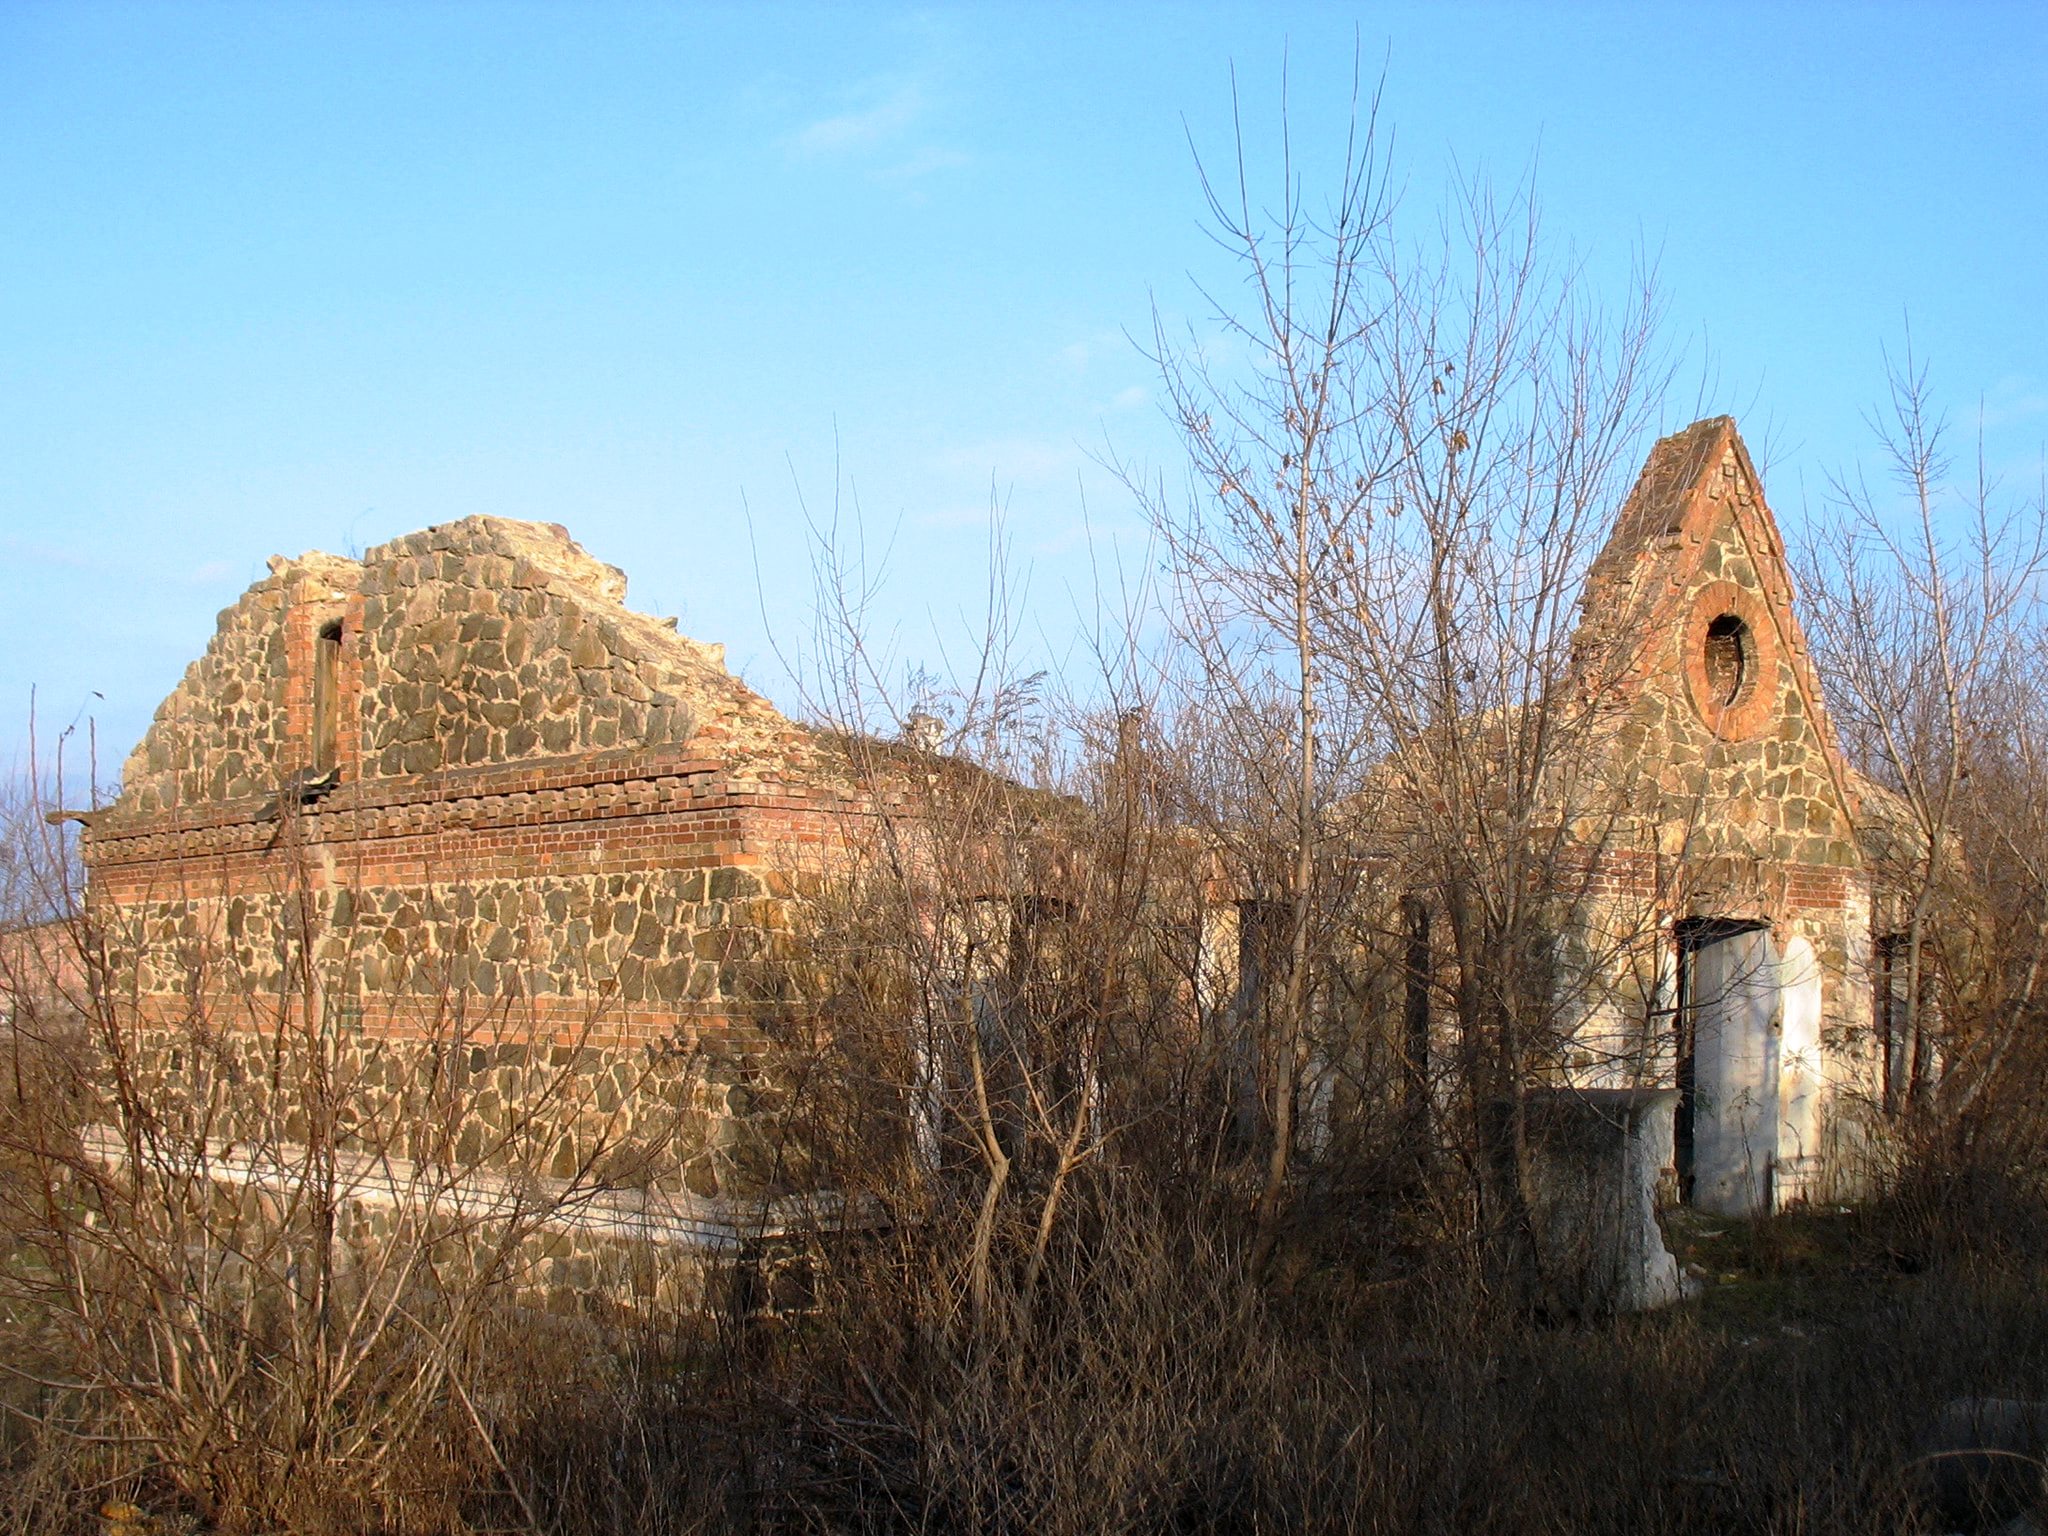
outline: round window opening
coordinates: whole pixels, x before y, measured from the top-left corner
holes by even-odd
[[[1727,708],[1737,703],[1744,694],[1754,668],[1753,642],[1748,625],[1736,614],[1722,614],[1708,625],[1705,640],[1704,668],[1708,703],[1717,708]]]

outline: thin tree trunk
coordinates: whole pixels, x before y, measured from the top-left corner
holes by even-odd
[[[1307,993],[1308,940],[1315,850],[1314,802],[1316,785],[1314,652],[1310,629],[1311,576],[1309,556],[1309,522],[1313,491],[1307,468],[1313,457],[1313,436],[1304,445],[1294,515],[1294,640],[1298,673],[1298,770],[1289,967],[1273,1061],[1272,1145],[1258,1208],[1253,1260],[1255,1272],[1265,1270],[1275,1249],[1292,1154],[1300,1053]]]

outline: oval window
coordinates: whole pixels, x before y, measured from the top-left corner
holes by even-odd
[[[1709,701],[1715,708],[1727,708],[1737,703],[1745,694],[1754,669],[1753,645],[1748,625],[1737,614],[1725,613],[1711,621],[1705,635],[1704,673]]]

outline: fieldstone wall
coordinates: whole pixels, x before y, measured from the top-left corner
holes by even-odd
[[[215,1145],[284,1159],[317,1140],[348,1156],[400,1160],[459,1174],[474,1172],[556,1181],[583,1189],[633,1189],[714,1200],[745,1201],[769,1197],[803,1161],[781,1133],[782,1089],[758,1065],[676,1041],[630,1046],[535,1041],[520,1019],[502,1017],[444,1018],[428,1033],[410,1038],[381,1037],[337,1018],[288,1018],[270,1032],[160,1022],[138,1033],[125,1067],[149,1106],[151,1131],[169,1146]]]
[[[641,1004],[762,1004],[788,996],[787,978],[776,972],[790,918],[786,900],[767,895],[763,875],[742,867],[610,873],[538,873],[530,879],[480,879],[397,885],[203,891],[126,903],[107,914],[106,933],[125,961],[121,981],[142,995],[168,998],[200,993],[267,999],[299,983],[300,946],[308,942],[324,990],[332,996],[373,999],[380,1009],[459,996],[486,1010],[500,1002],[561,1001],[637,1012]]]
[[[293,686],[297,645],[295,616],[315,604],[323,609],[346,607],[362,574],[355,561],[313,554],[291,563],[273,562],[272,573],[219,615],[215,637],[156,711],[152,725],[123,765],[120,809],[132,815],[153,815],[183,806],[199,806],[255,797],[274,790],[281,775],[307,761],[294,708],[301,703]]]
[[[1627,700],[1606,752],[1619,763],[1648,768],[1657,791],[1658,850],[1667,859],[1684,859],[1692,890],[1733,900],[1773,899],[1781,906],[1825,906],[1839,891],[1825,871],[1861,871],[1852,798],[1795,613],[1781,539],[1731,420],[1716,417],[1660,442],[1588,584],[1588,629],[1597,641],[1603,622],[1629,626],[1625,647],[1610,643],[1599,653],[1613,670],[1612,691]],[[1740,629],[1740,682],[1716,673],[1710,632],[1718,623]],[[1780,888],[1766,892],[1756,883],[1767,871],[1779,877]]]
[[[317,554],[280,561],[234,605],[130,758],[118,802],[90,818],[83,845],[116,1004],[141,1032],[164,1108],[203,1119],[208,1098],[237,1138],[287,1142],[308,1126],[317,1083],[344,1083],[345,1140],[398,1155],[506,1165],[534,1155],[547,1178],[585,1169],[703,1198],[753,1197],[791,1172],[778,1121],[805,984],[789,944],[796,894],[827,865],[863,806],[843,761],[724,670],[721,652],[623,606],[625,580],[552,526],[474,517],[389,541],[354,562]],[[338,739],[315,742],[325,712]]]
[[[1821,996],[1820,1060],[1800,1067],[1822,1079],[1824,1139],[1819,1152],[1802,1158],[1801,1189],[1815,1195],[1853,1185],[1852,1162],[1865,1134],[1862,1088],[1870,1068],[1870,871],[1859,841],[1857,788],[1836,747],[1797,617],[1780,534],[1731,420],[1717,417],[1659,442],[1589,582],[1586,650],[1614,666],[1611,696],[1620,704],[1605,752],[1619,773],[1635,772],[1647,791],[1641,813],[1601,852],[1588,943],[1609,942],[1616,956],[1608,995],[1590,999],[1574,1056],[1579,1081],[1615,1087],[1671,1083],[1676,1067],[1670,1024],[1677,1001],[1672,921],[1690,916],[1762,921],[1781,950],[1811,953]]]
[[[565,1072],[547,1101],[564,1120],[564,1139],[550,1161],[583,1159],[589,1146],[627,1132],[645,1141],[643,1114],[664,1118],[662,1159],[651,1175],[708,1195],[764,1185],[785,1155],[773,1120],[802,1037],[807,976],[791,943],[801,858],[777,838],[804,824],[796,811],[769,812],[757,838],[730,808],[597,818],[531,831],[517,823],[494,832],[491,856],[448,852],[441,837],[314,843],[232,855],[114,859],[119,843],[101,840],[93,916],[108,956],[116,1004],[188,1064],[224,1051],[218,1070],[254,1083],[263,1073],[234,1053],[311,1028],[331,1043],[364,1101],[352,1112],[375,1119],[386,1095],[421,1070],[464,1105],[487,1142],[514,1112],[502,1075],[528,1073],[519,1052],[540,1051]],[[436,868],[517,867],[524,859],[531,873],[423,879]],[[810,835],[823,837],[832,820],[814,817]],[[780,870],[764,862],[779,847],[787,859]],[[257,1095],[263,1114],[284,1113]]]
[[[1560,908],[1553,959],[1569,990],[1559,993],[1558,1082],[1609,1090],[1665,1088],[1676,1082],[1677,945],[1673,924],[1692,916],[1765,923],[1779,952],[1808,955],[1821,983],[1817,1060],[1799,1059],[1800,1083],[1819,1082],[1821,1135],[1801,1140],[1797,1188],[1810,1196],[1853,1189],[1868,1119],[1871,1056],[1871,867],[1862,844],[1860,789],[1838,752],[1797,616],[1781,538],[1732,420],[1716,417],[1658,442],[1590,575],[1574,655],[1578,673],[1559,739],[1581,734],[1557,759],[1546,792],[1567,839],[1551,893]],[[1803,1085],[1788,1101],[1787,1123],[1807,1124],[1813,1098]]]
[[[1598,1315],[1655,1308],[1683,1299],[1685,1289],[1676,1259],[1666,1246],[1658,1218],[1658,1189],[1669,1168],[1678,1093],[1670,1090],[1602,1090],[1569,1088],[1531,1091],[1522,1103],[1530,1159],[1529,1199],[1539,1260],[1552,1304],[1571,1315]]]
[[[366,697],[358,719],[365,776],[386,777],[637,744],[651,746],[688,743],[697,728],[701,694],[724,672],[717,653],[623,608],[624,576],[584,555],[565,535],[553,541],[520,525],[471,519],[399,538],[371,551],[364,562],[358,656]]]
[[[374,546],[359,562],[321,554],[273,560],[271,573],[221,614],[214,639],[157,712],[154,724],[125,763],[119,813],[141,816],[274,794],[285,777],[313,763],[312,715],[319,632],[340,625],[340,764],[344,781],[412,778],[448,769],[625,749],[700,748],[727,760],[787,771],[806,758],[809,739],[724,669],[722,649],[679,636],[671,623],[627,610],[623,574],[585,554],[560,527],[473,516]]]

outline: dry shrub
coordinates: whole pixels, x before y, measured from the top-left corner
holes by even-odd
[[[1924,1531],[1907,1472],[1915,1438],[1949,1397],[2021,1393],[2048,1377],[2048,1342],[2035,1275],[2012,1269],[1883,1277],[1821,1273],[1804,1288],[1776,1280],[1729,1288],[1700,1305],[1591,1330],[1483,1322],[1418,1285],[1361,1292],[1314,1274],[1286,1295],[1248,1283],[1249,1220],[1183,1210],[1138,1189],[1097,1189],[1030,1296],[1012,1268],[995,1292],[1000,1320],[976,1333],[931,1233],[903,1233],[833,1257],[810,1314],[776,1320],[732,1314],[629,1347],[608,1389],[533,1420],[507,1453],[540,1527],[559,1532],[751,1531],[1228,1532],[1275,1531]]]
[[[2048,1106],[2040,1092],[2038,1071],[2028,1071],[2029,1082],[2010,1072],[1951,1116],[1929,1117],[1908,1125],[1897,1169],[1868,1214],[1872,1227],[1901,1259],[1916,1266],[1961,1265],[2016,1267],[2048,1265]],[[2029,1041],[2029,1067],[2048,1066],[2041,1043]]]

